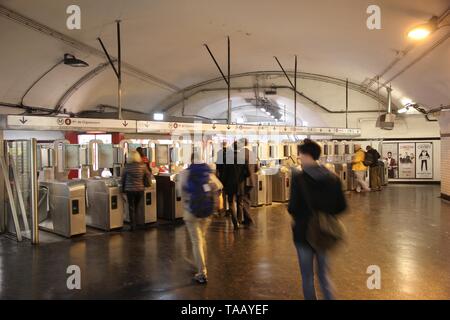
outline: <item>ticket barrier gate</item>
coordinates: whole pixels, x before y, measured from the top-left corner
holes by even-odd
[[[123,227],[124,203],[119,187],[116,180],[112,178],[106,179],[93,178],[84,180],[87,190],[87,204],[86,225],[106,231]]]
[[[68,238],[78,235],[86,233],[86,209],[85,186],[81,181],[41,181],[39,184],[39,228]]]
[[[267,189],[266,178],[268,177],[262,174],[255,174],[256,178],[256,186],[254,186],[251,192],[250,198],[251,200],[251,206],[255,207],[260,206],[262,206],[266,204],[267,193],[266,190]]]
[[[152,180],[152,186],[145,188],[137,209],[136,214],[136,225],[143,225],[156,222],[157,220],[157,203],[156,201],[157,197],[156,180]],[[124,213],[125,211],[125,221],[130,223],[129,214],[129,209],[127,204],[125,204]]]
[[[273,201],[273,175],[278,171],[274,168],[264,168],[260,170],[265,177],[266,183],[266,190],[265,205],[271,205]]]
[[[183,204],[181,196],[178,192],[177,184],[180,183],[177,179],[177,174],[160,174],[155,176],[156,182],[156,190],[157,198],[156,202],[157,208],[157,218],[167,220],[173,221],[177,219],[183,218]]]
[[[276,202],[286,202],[289,200],[290,194],[290,172],[284,172],[280,170],[276,173],[276,174],[272,176],[272,200]]]
[[[335,171],[336,175],[340,178],[342,186],[343,191],[346,191],[348,188],[348,175],[347,164],[345,163],[336,163],[335,165],[334,163]]]

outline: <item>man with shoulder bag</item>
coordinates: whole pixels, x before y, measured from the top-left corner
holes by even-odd
[[[346,210],[347,205],[344,194],[338,177],[325,168],[317,163],[321,153],[321,147],[313,141],[307,139],[298,147],[299,155],[303,171],[293,170],[292,177],[291,194],[288,209],[294,220],[293,230],[294,240],[298,255],[302,278],[304,298],[308,300],[317,300],[314,282],[314,257],[317,261],[319,282],[325,299],[334,299],[332,284],[328,276],[328,266],[327,253],[338,245],[345,238],[345,228],[337,216]]]

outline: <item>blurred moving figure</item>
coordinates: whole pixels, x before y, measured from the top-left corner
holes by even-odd
[[[194,258],[197,272],[194,276],[194,280],[201,284],[207,283],[206,250],[206,231],[210,223],[210,216],[217,211],[219,193],[223,186],[219,179],[214,175],[209,166],[205,163],[198,161],[196,157],[192,154],[190,166],[180,173],[179,191],[183,200],[184,206],[184,220],[191,240]]]
[[[142,161],[141,157],[137,151],[131,151],[128,156],[126,164],[121,177],[121,191],[126,194],[129,209],[130,227],[131,231],[136,230],[136,210],[142,197],[145,187],[151,185],[151,173]]]
[[[146,165],[149,170],[151,170],[150,167],[150,162],[148,158],[144,153],[142,147],[138,147],[137,149],[136,147],[136,150],[139,154],[141,156],[142,162]]]
[[[238,195],[240,180],[241,179],[243,166],[238,164],[238,147],[237,142],[233,142],[233,149],[227,148],[226,159],[226,164],[224,170],[223,178],[224,192],[226,196],[234,228],[236,231],[239,227],[239,222],[237,217]]]
[[[240,154],[238,155],[239,161],[238,165],[241,166],[241,173],[239,181],[238,194],[238,211],[237,215],[238,221],[244,225],[248,225],[255,224],[250,214],[251,200],[250,198],[252,190],[256,185],[257,183],[255,174],[259,171],[259,167],[257,163],[256,158],[252,150],[250,150],[248,143],[248,139],[245,138],[240,141],[243,147],[239,152]]]
[[[372,146],[367,146],[366,149],[367,150],[366,155],[365,164],[369,165],[369,170],[370,186],[371,190],[378,191],[382,190],[381,185],[381,169],[379,163],[380,155],[377,150],[371,147]],[[371,160],[369,161],[366,160]]]
[[[354,173],[356,180],[356,190],[358,193],[362,191],[360,190],[366,191],[370,191],[370,190],[365,181],[365,176],[367,168],[364,164],[365,157],[365,153],[362,149],[360,144],[355,144],[354,146],[355,150],[355,154],[353,155],[352,164],[352,169]]]
[[[288,209],[294,220],[293,231],[294,240],[298,255],[301,272],[304,298],[308,300],[317,300],[314,282],[314,257],[316,258],[319,282],[325,299],[334,299],[333,287],[328,275],[327,251],[337,244],[343,236],[343,228],[339,225],[335,216],[346,209],[346,203],[339,178],[324,167],[318,165],[317,161],[320,157],[321,151],[320,145],[306,138],[304,143],[298,147],[299,157],[301,161],[303,171],[293,169],[292,176],[291,194]]]

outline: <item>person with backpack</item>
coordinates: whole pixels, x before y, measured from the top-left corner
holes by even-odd
[[[366,154],[364,164],[369,167],[369,172],[370,186],[371,190],[377,191],[381,191],[381,176],[379,160],[381,157],[377,150],[371,147],[372,146],[367,146],[366,149]]]
[[[299,145],[298,150],[302,170],[292,169],[292,179],[291,192],[288,209],[293,218],[293,237],[298,256],[302,280],[303,291],[305,300],[317,300],[314,282],[314,257],[317,263],[319,283],[326,300],[334,299],[333,286],[328,276],[329,267],[327,257],[328,251],[335,247],[344,238],[344,228],[336,216],[344,212],[347,206],[339,178],[317,162],[321,153],[321,147],[314,141],[305,139],[303,144]]]
[[[353,156],[352,163],[352,170],[354,174],[354,176],[356,180],[356,190],[358,193],[362,191],[360,190],[366,191],[370,191],[370,189],[365,181],[365,175],[367,170],[367,166],[364,163],[366,156],[366,154],[363,149],[362,149],[360,144],[355,144],[354,146],[355,152]]]
[[[193,153],[191,157],[191,165],[180,173],[178,185],[184,207],[184,220],[191,240],[194,259],[197,270],[193,279],[200,284],[207,284],[206,252],[206,231],[210,223],[210,217],[218,210],[218,199],[220,191],[224,186],[212,171],[209,165],[199,160]]]

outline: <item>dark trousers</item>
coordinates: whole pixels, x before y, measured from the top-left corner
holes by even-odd
[[[251,199],[251,192],[253,187],[245,187],[243,194],[238,195],[238,200],[237,217],[239,221],[240,222],[244,224],[250,224],[254,222],[250,215]]]
[[[229,211],[231,212],[231,216],[234,227],[238,227],[239,223],[238,222],[236,209],[238,208],[235,208],[239,206],[237,204],[238,198],[238,194],[228,193],[226,195],[229,207]]]
[[[129,218],[130,222],[131,230],[134,230],[136,227],[136,214],[140,201],[142,197],[142,192],[128,191],[126,193],[127,197],[129,212]]]

